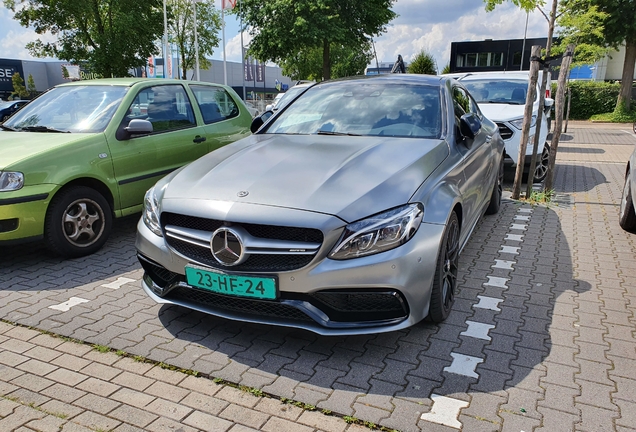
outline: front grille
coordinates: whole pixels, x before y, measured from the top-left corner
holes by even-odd
[[[185,281],[184,276],[170,271],[162,266],[151,261],[142,255],[138,255],[138,259],[142,267],[155,284],[160,287],[164,288],[177,282]]]
[[[408,314],[408,308],[405,302],[399,293],[387,290],[367,291],[344,290],[336,291],[332,291],[319,292],[312,294],[309,301],[328,315],[331,320],[339,322],[348,322],[371,321],[386,320],[400,318],[405,318]]]
[[[292,306],[279,303],[275,301],[267,301],[239,298],[226,295],[220,295],[197,289],[178,287],[169,292],[166,298],[174,300],[184,300],[199,304],[219,310],[262,317],[268,317],[280,319],[286,319],[298,321],[307,321],[311,322],[315,321],[298,309]]]
[[[499,128],[500,136],[501,136],[503,140],[507,140],[511,138],[512,137],[514,133],[508,126],[503,123],[497,123],[497,124]]]

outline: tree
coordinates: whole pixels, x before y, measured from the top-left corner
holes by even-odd
[[[29,96],[27,89],[24,84],[24,80],[23,79],[18,72],[14,72],[12,76],[12,80],[13,90],[12,96],[16,95],[20,98],[25,98]]]
[[[591,64],[603,57],[609,47],[616,49],[625,44],[626,53],[622,72],[621,87],[617,101],[615,112],[629,111],[631,107],[631,95],[633,84],[634,71],[636,66],[636,0],[563,0],[563,14],[559,24],[564,28],[563,33],[569,42],[576,38],[588,51],[578,50],[577,55],[577,63],[586,61]],[[592,21],[589,17],[591,11],[597,12]],[[591,31],[596,27],[596,31]]]
[[[242,0],[240,5],[233,10],[239,15],[252,38],[249,49],[252,56],[262,61],[270,61],[281,64],[303,50],[320,49],[322,53],[322,78],[331,79],[331,58],[330,50],[332,46],[363,46],[371,37],[379,35],[386,30],[386,26],[396,15],[390,8],[395,0],[267,0]]]
[[[437,75],[437,71],[436,67],[435,60],[432,55],[424,50],[421,50],[413,59],[410,63],[408,67],[408,73],[421,74]]]
[[[196,60],[195,45],[194,41],[195,37],[193,27],[194,15],[191,0],[169,0],[170,14],[171,18],[169,24],[170,41],[177,45],[179,53],[182,79],[187,79],[187,70],[195,68]],[[220,13],[212,3],[196,2],[197,38],[200,69],[208,69],[212,65],[207,58],[213,54],[214,48],[218,47],[220,41],[218,34],[222,26]]]
[[[32,74],[29,74],[27,81],[27,85],[26,89],[29,95],[29,97],[34,97],[37,92],[36,86]]]
[[[369,41],[363,47],[356,47],[332,44],[330,48],[330,63],[332,66],[331,78],[337,78],[363,74],[365,69],[372,57],[372,48]],[[299,51],[281,62],[280,65],[285,76],[289,76],[294,80],[302,80],[306,79],[315,81],[319,81],[323,79],[322,57],[322,48],[313,48]]]
[[[444,67],[442,71],[442,74],[446,74],[450,73],[451,69],[450,68],[450,63],[447,63]]]
[[[57,41],[50,43],[38,39],[26,45],[31,54],[38,57],[51,56],[77,64],[85,63],[88,70],[106,76],[127,76],[131,68],[146,66],[147,57],[158,52],[154,42],[160,39],[163,32],[163,23],[162,2],[158,0],[88,0],[84,1],[68,0],[4,0],[4,5],[14,12],[14,18],[26,27],[32,26],[39,35],[48,32],[58,37]]]

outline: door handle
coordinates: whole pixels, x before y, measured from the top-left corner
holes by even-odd
[[[206,141],[207,138],[204,136],[197,135],[193,140],[194,143],[200,143]]]

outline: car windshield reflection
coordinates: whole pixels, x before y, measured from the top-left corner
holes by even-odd
[[[104,131],[122,100],[127,91],[127,87],[117,86],[103,86],[88,85],[80,86],[56,87],[31,102],[7,121],[4,125],[18,131],[55,132],[95,133]]]
[[[462,80],[462,82],[475,99],[477,103],[499,103],[517,105],[525,104],[528,85],[528,80],[491,80],[487,79],[481,80],[474,80]],[[535,95],[535,102],[537,98]]]
[[[282,134],[302,134],[381,136],[425,138],[441,138],[441,109],[439,88],[425,85],[374,84],[351,86],[346,82],[321,84],[312,87],[303,94],[269,125],[263,133]]]

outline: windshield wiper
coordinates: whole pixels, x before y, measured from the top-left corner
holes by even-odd
[[[0,124],[0,128],[1,128],[5,130],[12,131],[16,131],[16,129]]]
[[[328,131],[320,130],[316,132],[316,134],[323,135],[330,135],[349,136],[361,136],[360,134],[350,133],[339,132],[333,131]]]
[[[37,132],[42,132],[61,133],[70,133],[70,131],[66,131],[48,127],[46,126],[41,126],[38,125],[34,126],[28,126],[20,128],[20,130],[24,131]]]

